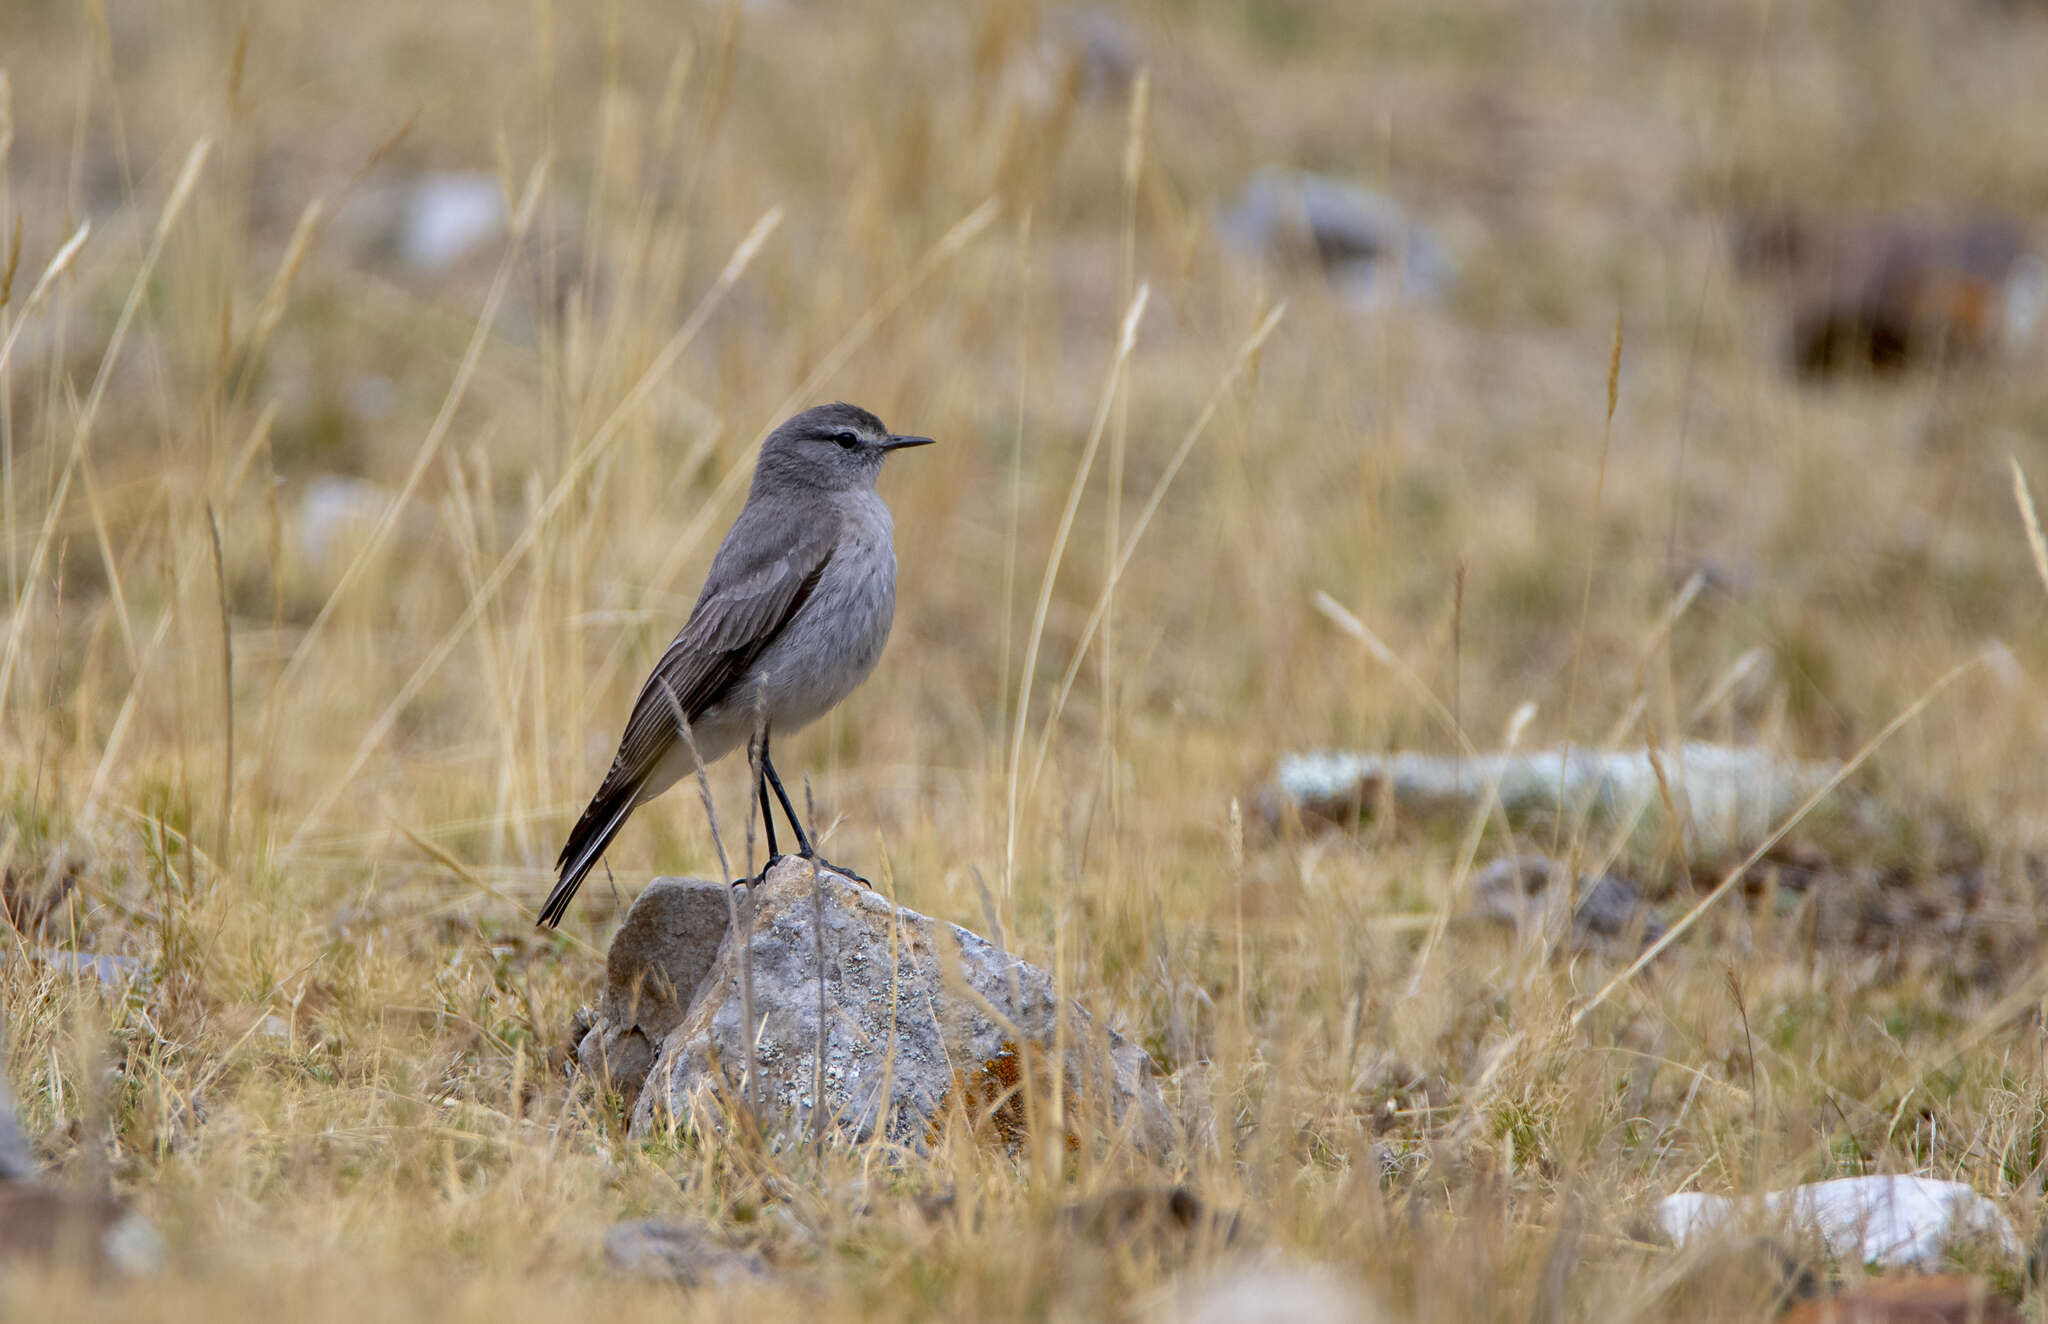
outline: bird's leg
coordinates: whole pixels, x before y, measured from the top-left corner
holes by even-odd
[[[767,858],[770,864],[779,857],[780,853],[777,843],[769,794],[765,779],[757,777],[756,787],[765,830],[767,849]]]
[[[852,880],[865,887],[871,886],[865,878],[843,867],[826,860],[816,852],[795,812],[791,800],[767,756],[765,742],[762,755],[762,767],[766,781],[772,788],[798,840],[799,856],[817,866],[822,867]]]
[[[762,879],[780,856],[776,840],[773,811],[770,802],[766,777],[774,774],[767,770],[768,730],[764,723],[759,734],[754,771],[755,788],[762,816],[767,849],[767,857],[761,872],[753,881]]]
[[[761,761],[764,779],[772,788],[797,839],[799,856],[808,860],[816,860],[816,853],[768,756],[766,742],[764,737]],[[766,794],[764,790],[763,797],[763,807],[766,812]]]

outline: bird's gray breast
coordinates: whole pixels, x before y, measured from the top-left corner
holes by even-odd
[[[815,720],[846,697],[872,671],[886,643],[893,618],[896,572],[892,521],[879,495],[866,491],[843,506],[840,537],[811,594],[755,668],[771,722],[777,730],[788,731]]]

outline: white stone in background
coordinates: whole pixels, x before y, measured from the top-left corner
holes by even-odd
[[[321,566],[338,544],[347,538],[367,533],[382,516],[392,499],[392,492],[366,479],[322,473],[309,480],[300,501],[297,518],[298,547],[305,562]]]
[[[1863,1264],[1931,1271],[1942,1267],[1945,1248],[1960,1242],[1986,1243],[2011,1260],[2023,1259],[2026,1251],[2012,1223],[1995,1204],[1965,1184],[1912,1176],[1848,1177],[1766,1194],[1761,1199],[1761,1218],[1768,1222],[1787,1222],[1819,1232],[1831,1255]],[[1657,1207],[1658,1223],[1676,1245],[1724,1229],[1754,1204],[1736,1198],[1687,1192],[1666,1196]]]
[[[1328,815],[1360,802],[1369,810],[1384,785],[1400,812],[1412,814],[1471,813],[1496,781],[1500,805],[1511,817],[1585,813],[1601,823],[1636,823],[1638,831],[1662,832],[1665,804],[1657,770],[1646,750],[1606,751],[1575,749],[1464,757],[1406,752],[1384,755],[1331,750],[1282,759],[1272,787],[1278,801]],[[1688,845],[1696,854],[1712,857],[1749,850],[1840,770],[1838,763],[1795,760],[1761,748],[1688,742],[1658,753],[1665,782],[1681,810]]]
[[[2048,301],[2048,265],[2040,257],[2029,254],[2017,260],[2003,284],[2001,306],[2000,345],[2007,353],[2016,353],[2025,348],[2032,339]]]
[[[115,1220],[102,1236],[102,1249],[109,1266],[121,1275],[133,1278],[155,1277],[163,1271],[165,1248],[162,1236],[148,1220],[130,1210]]]
[[[414,183],[406,196],[398,236],[398,253],[407,266],[422,272],[438,272],[451,267],[479,246],[505,233],[508,220],[502,187],[494,176],[479,172],[452,172],[426,175]]]

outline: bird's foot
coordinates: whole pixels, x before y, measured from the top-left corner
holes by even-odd
[[[854,882],[871,891],[873,886],[869,880],[851,870],[829,861],[814,851],[800,857],[810,862],[815,868],[830,872]]]
[[[733,880],[732,886],[759,886],[775,868],[786,860],[800,859],[812,865],[814,869],[828,872],[847,879],[869,890],[873,890],[873,884],[864,877],[843,866],[833,863],[814,851],[807,853],[777,854],[769,859],[757,875]]]
[[[798,857],[786,854],[779,853],[769,857],[758,872],[752,875],[736,878],[731,881],[731,886],[735,888],[743,886],[756,887],[762,885],[773,870],[785,860]]]

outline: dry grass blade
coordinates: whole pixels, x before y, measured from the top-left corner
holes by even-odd
[[[2016,456],[2009,458],[2012,473],[2014,496],[2022,517],[2033,566],[2044,587],[2048,587],[2048,539],[2044,539],[2043,533],[2025,476]]]
[[[208,503],[206,510],[215,575],[216,599],[219,622],[220,664],[222,696],[221,718],[223,739],[223,762],[221,778],[221,800],[216,855],[223,864],[227,861],[231,836],[234,778],[234,668],[230,606],[219,524],[212,505]]]
[[[1272,308],[1244,342],[1163,469],[1116,558],[1088,618],[1044,720],[1027,792],[1036,785],[1043,769],[1054,730],[1093,639],[1106,620],[1117,588],[1144,534],[1163,501],[1165,494],[1230,390],[1237,384],[1245,369],[1279,323],[1285,311],[1285,304]]]
[[[1137,336],[1150,294],[1149,286],[1140,286],[1125,312],[1090,430],[1076,467],[1048,554],[1020,669],[1008,768],[1004,889],[1007,896],[1014,883],[1017,823],[1022,752],[1028,720],[1030,691],[1055,583],[1082,497]]]
[[[22,636],[72,480],[86,463],[86,448],[114,367],[172,231],[187,204],[211,150],[211,139],[201,139],[188,153],[157,222],[150,245],[111,332],[94,379],[72,431],[71,446],[28,564],[4,658],[0,656],[0,712],[5,712]],[[119,585],[119,576],[105,524],[95,504],[93,523],[114,597],[114,618],[122,633],[131,670],[139,666],[139,652]],[[87,233],[83,226],[53,261],[31,296],[30,304],[68,263]]]
[[[1343,632],[1361,645],[1372,658],[1393,673],[1416,698],[1423,703],[1464,753],[1475,753],[1458,719],[1418,674],[1400,658],[1362,621],[1326,592],[1317,589],[1311,596],[1312,605]]]
[[[389,500],[301,638],[274,687],[283,694],[309,658],[316,655],[315,646],[340,605],[377,559],[413,500],[423,478],[438,456],[488,341],[545,186],[548,162],[537,161],[530,171],[499,264],[457,371],[398,491]]]
[[[529,920],[535,919],[534,908],[485,879],[443,846],[407,824],[393,820],[391,826],[416,848],[446,869],[463,883]],[[603,955],[597,948],[576,933],[558,929],[560,937],[589,955]]]
[[[0,371],[4,371],[10,362],[17,342],[30,317],[39,307],[57,280],[68,270],[90,236],[91,222],[87,220],[82,222],[51,258],[21,307],[14,314],[13,323],[4,342],[0,342]]]

